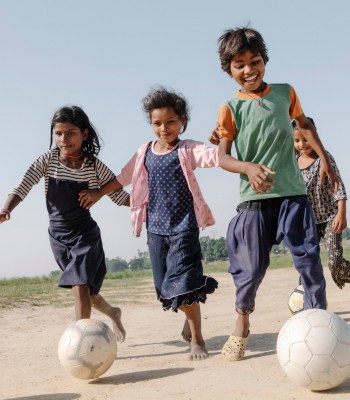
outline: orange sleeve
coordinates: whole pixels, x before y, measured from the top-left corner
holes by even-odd
[[[236,133],[236,125],[235,123],[233,114],[228,106],[224,105],[221,105],[219,109],[218,116],[218,124],[217,129],[218,135],[222,138],[228,139],[228,140],[232,141],[235,139]]]
[[[291,120],[292,120],[298,117],[303,114],[303,110],[301,106],[301,104],[297,95],[293,87],[291,86],[289,87],[291,88],[290,95],[290,107],[289,112]]]

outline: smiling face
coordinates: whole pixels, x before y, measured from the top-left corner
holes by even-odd
[[[163,108],[155,109],[150,113],[150,119],[153,130],[162,146],[174,146],[178,141],[183,128],[183,123],[186,121],[182,121],[172,108],[168,107]]]
[[[302,154],[306,156],[313,157],[316,153],[310,145],[308,141],[306,139],[297,128],[294,131],[294,147],[297,152]]]
[[[82,151],[82,146],[83,140],[87,139],[88,133],[88,129],[82,132],[80,128],[70,123],[66,122],[59,122],[54,125],[53,131],[55,138],[56,145],[59,149],[62,156],[79,156]]]
[[[241,87],[241,91],[244,93],[260,93],[264,89],[265,85],[263,79],[265,72],[265,65],[264,61],[262,57],[259,53],[254,53],[248,50],[241,54],[237,54],[232,58],[230,66],[230,71],[232,76],[235,80]]]

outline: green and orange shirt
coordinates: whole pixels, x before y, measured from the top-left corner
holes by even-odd
[[[234,97],[224,102],[219,109],[218,122],[218,132],[220,137],[234,142],[238,160],[266,165],[277,173],[272,177],[275,179],[274,186],[268,193],[256,194],[251,187],[247,175],[240,174],[240,198],[241,202],[252,200],[260,200],[269,198],[282,197],[306,194],[306,188],[295,157],[293,131],[291,120],[301,115],[303,111],[295,91],[289,84],[272,84],[267,86],[262,97],[256,95],[237,92]]]

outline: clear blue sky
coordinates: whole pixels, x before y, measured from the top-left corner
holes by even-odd
[[[260,31],[266,41],[270,57],[265,76],[267,82],[288,82],[295,87],[306,114],[314,118],[325,147],[333,154],[341,171],[345,184],[350,192],[349,159],[350,142],[349,138],[350,70],[350,43],[349,26],[350,4],[348,0],[325,1],[321,0],[252,0],[248,2],[232,0],[213,1],[199,0],[126,0],[0,0],[0,119],[1,123],[0,202],[4,201],[10,189],[17,184],[31,162],[49,148],[50,121],[55,109],[66,104],[76,104],[83,107],[103,138],[105,145],[99,156],[116,174],[140,145],[154,136],[141,109],[140,102],[152,85],[161,84],[178,90],[187,97],[192,109],[190,125],[183,137],[206,141],[216,122],[218,107],[223,100],[230,97],[238,88],[234,81],[221,71],[217,51],[217,39],[225,29],[248,24]],[[33,189],[23,203],[13,212],[11,221],[0,226],[1,265],[0,277],[43,275],[57,269],[50,249],[47,232],[48,220],[42,183]],[[145,231],[139,239],[131,237],[129,209],[117,207],[105,197],[91,211],[101,229],[107,258],[119,257],[128,260],[136,256],[138,250],[147,250]],[[206,198],[216,218],[216,225],[203,231],[202,235],[214,237],[225,236],[227,226],[238,202],[238,177],[219,169],[198,170],[197,175]]]

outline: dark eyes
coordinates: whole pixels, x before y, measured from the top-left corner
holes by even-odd
[[[170,121],[166,121],[165,124],[172,124],[176,122],[175,120],[168,120]],[[155,121],[157,122],[153,122],[152,125],[156,126],[160,126],[161,124],[161,122]]]
[[[245,65],[257,65],[261,63],[261,60],[259,59],[257,60],[253,60],[249,63],[251,64],[240,64],[234,65],[234,68],[239,69],[241,69],[245,67]]]
[[[70,137],[74,135],[75,132],[73,131],[69,131],[71,132],[67,132],[66,135]],[[60,132],[55,132],[56,137],[57,136],[60,136],[64,133]]]

